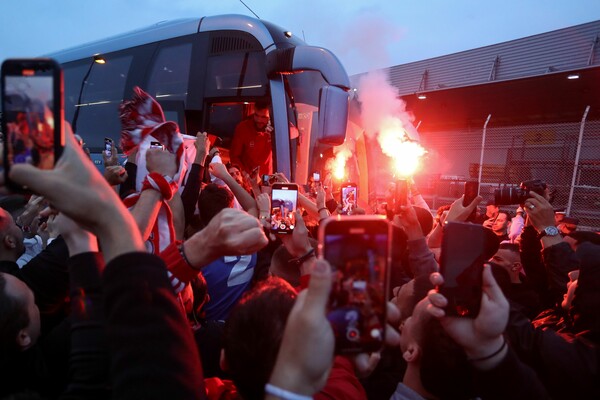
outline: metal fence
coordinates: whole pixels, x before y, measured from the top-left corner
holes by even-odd
[[[517,185],[521,182],[532,179],[543,179],[555,191],[554,208],[565,211],[568,216],[579,218],[580,229],[600,229],[600,120],[586,121],[587,112],[583,110],[581,122],[499,127],[494,127],[494,118],[492,113],[487,125],[465,131],[421,132],[421,144],[430,151],[425,168],[427,173],[420,176],[418,181],[427,200],[434,209],[462,195],[464,181],[468,179],[480,179],[480,192],[486,201],[493,198],[494,189],[508,185]]]

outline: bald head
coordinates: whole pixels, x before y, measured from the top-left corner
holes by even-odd
[[[17,226],[12,216],[4,209],[0,208],[0,260],[16,261],[24,252],[23,233],[21,229]]]

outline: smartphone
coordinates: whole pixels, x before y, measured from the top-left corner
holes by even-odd
[[[271,176],[267,174],[263,175],[262,176],[262,186],[269,186],[270,184],[270,180]]]
[[[479,181],[466,181],[464,185],[464,190],[463,207],[467,207],[477,197],[479,193]],[[477,208],[474,208],[472,212],[467,219],[467,221],[473,221],[476,216]]]
[[[315,182],[319,182],[320,180],[320,173],[316,172],[314,172],[313,175],[313,181]]]
[[[41,169],[53,169],[56,161],[60,156],[64,147],[63,124],[64,114],[62,69],[57,62],[51,59],[38,58],[36,59],[10,59],[3,61],[1,69],[1,97],[3,114],[2,123],[2,132],[4,132],[4,166],[6,183],[12,190],[23,191],[21,187],[8,179],[11,166],[20,163],[29,163]]]
[[[464,193],[463,206],[465,207],[469,205],[478,195],[479,189],[479,182],[477,181],[467,181],[464,185]]]
[[[112,149],[113,141],[111,138],[105,137],[104,139],[105,149],[105,153],[108,158],[112,157]]]
[[[357,200],[358,196],[357,187],[355,183],[346,183],[341,186],[341,200],[342,208],[341,215],[351,215],[357,205]]]
[[[396,181],[395,194],[395,213],[398,214],[401,206],[408,206],[408,181],[405,179],[400,179]]]
[[[161,150],[165,150],[165,146],[161,143],[157,141],[152,141],[150,144],[150,148],[156,148]]]
[[[337,354],[346,354],[377,351],[381,349],[385,339],[386,311],[386,300],[389,296],[389,274],[391,226],[383,215],[360,215],[359,216],[331,217],[322,222],[319,229],[319,255],[329,261],[334,271],[334,278],[327,315],[334,332]]]
[[[272,183],[271,200],[271,229],[273,233],[287,234],[291,234],[295,226],[295,212],[297,207],[298,193],[298,185],[291,183]]]
[[[440,271],[444,278],[444,284],[437,289],[443,294],[449,302],[445,309],[447,315],[474,318],[479,314],[482,291],[482,275],[484,262],[497,252],[498,243],[493,232],[478,224],[458,222],[449,222],[444,226],[440,259]]]

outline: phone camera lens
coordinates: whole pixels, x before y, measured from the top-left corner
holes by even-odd
[[[346,331],[346,336],[347,340],[354,342],[359,340],[360,338],[360,334],[357,328],[352,327],[348,327]]]

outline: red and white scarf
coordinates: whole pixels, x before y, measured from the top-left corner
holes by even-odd
[[[133,99],[122,102],[119,108],[122,129],[120,144],[125,154],[129,154],[137,148],[136,163],[137,167],[136,186],[137,193],[128,196],[124,201],[125,205],[130,209],[134,207],[139,198],[148,174],[146,167],[146,153],[151,141],[157,141],[164,145],[166,150],[176,154],[179,168],[173,180],[178,183],[180,179],[186,173],[182,169],[188,164],[182,161],[184,153],[183,139],[176,122],[166,121],[160,104],[153,98],[139,87],[135,87]],[[172,212],[165,199],[163,199],[158,215],[146,244],[148,251],[157,254],[166,248],[169,244],[175,240]]]

